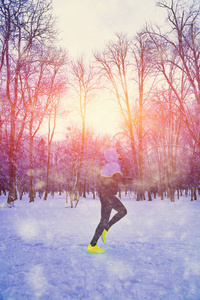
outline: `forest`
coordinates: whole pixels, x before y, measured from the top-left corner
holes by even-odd
[[[144,200],[147,194],[149,202],[158,195],[163,199],[168,197],[175,202],[175,193],[189,193],[192,200],[196,200],[200,182],[200,1],[160,0],[156,4],[159,9],[166,11],[166,19],[161,27],[155,24],[145,24],[135,36],[129,36],[125,33],[116,33],[115,38],[106,43],[104,49],[93,53],[93,58],[90,63],[83,55],[75,60],[70,57],[67,50],[59,47],[59,31],[53,10],[51,0],[0,0],[0,173],[0,194],[5,193],[9,204],[18,199],[22,199],[24,192],[29,195],[30,203],[34,201],[37,192],[46,201],[49,193],[65,193],[72,206],[78,204],[79,196],[87,197],[87,192],[93,192],[93,199],[98,193],[98,175],[104,163],[104,150],[108,147],[115,147],[122,157],[121,166],[124,175],[133,178],[133,183],[123,188],[128,193],[135,193],[137,201]],[[96,99],[101,99],[101,95],[107,95],[108,101],[112,100],[120,114],[120,131],[113,136],[97,134],[87,123],[88,109]],[[64,140],[53,140],[57,123],[60,117],[68,118],[68,111],[77,110],[80,119],[79,126],[75,123],[67,127]],[[44,122],[48,126],[48,135],[43,135],[40,129]]]

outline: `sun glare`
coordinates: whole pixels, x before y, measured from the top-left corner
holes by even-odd
[[[116,134],[119,129],[120,122],[120,118],[119,113],[115,108],[112,102],[108,102],[105,106],[104,103],[97,103],[92,106],[91,104],[91,108],[88,108],[87,121],[87,125],[92,128],[93,128],[96,133],[101,134],[112,134],[110,135]]]
[[[99,102],[91,103],[91,105],[87,107],[86,122],[86,128],[92,129],[95,133],[99,135],[103,135],[108,134],[112,136],[116,134],[116,133],[120,131],[120,115],[115,106],[116,104],[111,101],[104,102]],[[57,115],[56,127],[53,140],[64,140],[66,137],[67,128],[71,126],[76,125],[81,128],[81,119],[77,112],[72,112],[65,118]],[[40,134],[46,136],[48,135],[48,122],[44,121],[40,129]]]

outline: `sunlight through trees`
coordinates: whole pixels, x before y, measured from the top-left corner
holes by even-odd
[[[98,192],[98,174],[103,164],[103,152],[106,147],[116,147],[121,154],[122,160],[121,164],[124,174],[133,178],[133,184],[127,186],[126,190],[134,192],[138,201],[146,198],[150,199],[158,194],[163,200],[166,194],[173,202],[175,191],[190,190],[191,200],[196,199],[200,181],[200,52],[200,6],[198,2],[186,3],[182,1],[162,0],[157,3],[157,8],[167,12],[165,27],[147,24],[133,36],[129,36],[125,33],[117,33],[114,39],[107,41],[103,50],[94,53],[92,62],[88,62],[83,55],[77,59],[71,59],[67,50],[60,47],[58,30],[56,20],[50,0],[24,1],[0,0],[0,102],[0,158],[1,162],[0,175],[0,191],[8,195],[9,204],[25,193],[29,194],[30,202],[34,202],[36,192],[46,200],[49,193],[66,193],[66,199],[72,208],[74,199],[77,205],[80,194],[87,197],[87,192],[92,191],[94,199]],[[59,119],[65,121],[63,127],[58,128],[63,132],[64,140],[53,140]],[[105,127],[109,118],[116,123],[118,130],[113,134],[106,134]],[[101,122],[93,107],[98,103],[103,113]],[[89,119],[100,127],[96,132],[89,123]],[[115,109],[119,114],[119,118],[113,118]],[[47,131],[40,130],[47,123]],[[96,124],[94,114],[91,119],[88,114],[93,114],[96,113]]]

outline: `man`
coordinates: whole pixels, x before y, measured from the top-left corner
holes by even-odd
[[[100,190],[101,212],[101,218],[94,235],[87,249],[88,252],[97,254],[106,252],[98,246],[97,242],[101,235],[104,244],[106,239],[106,236],[111,226],[117,222],[127,214],[127,211],[125,207],[121,202],[115,195],[117,194],[119,184],[124,184],[131,183],[132,179],[128,178],[124,178],[121,173],[120,166],[118,162],[118,156],[117,152],[115,148],[108,148],[104,153],[105,158],[108,163],[104,165],[101,171],[101,174],[99,178],[100,182]],[[110,221],[109,221],[112,209],[115,209],[117,212]]]

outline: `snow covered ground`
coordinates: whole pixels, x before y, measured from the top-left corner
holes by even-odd
[[[130,299],[143,300],[147,299],[156,300],[200,299],[200,200],[191,202],[189,198],[182,198],[173,203],[168,200],[162,201],[158,199],[151,202],[145,201],[138,202],[133,199],[123,197],[123,202],[127,208],[128,212],[127,216],[111,228],[108,235],[106,245],[99,241],[99,246],[105,249],[105,253],[100,255],[88,254],[86,250],[100,217],[100,203],[98,199],[81,199],[76,209],[65,208],[65,196],[56,195],[54,199],[49,197],[46,202],[37,198],[34,203],[29,203],[27,198],[21,201],[16,201],[14,208],[4,208],[5,197],[0,196],[0,300],[25,300],[40,299],[65,300],[69,299],[106,300],[118,300]]]

